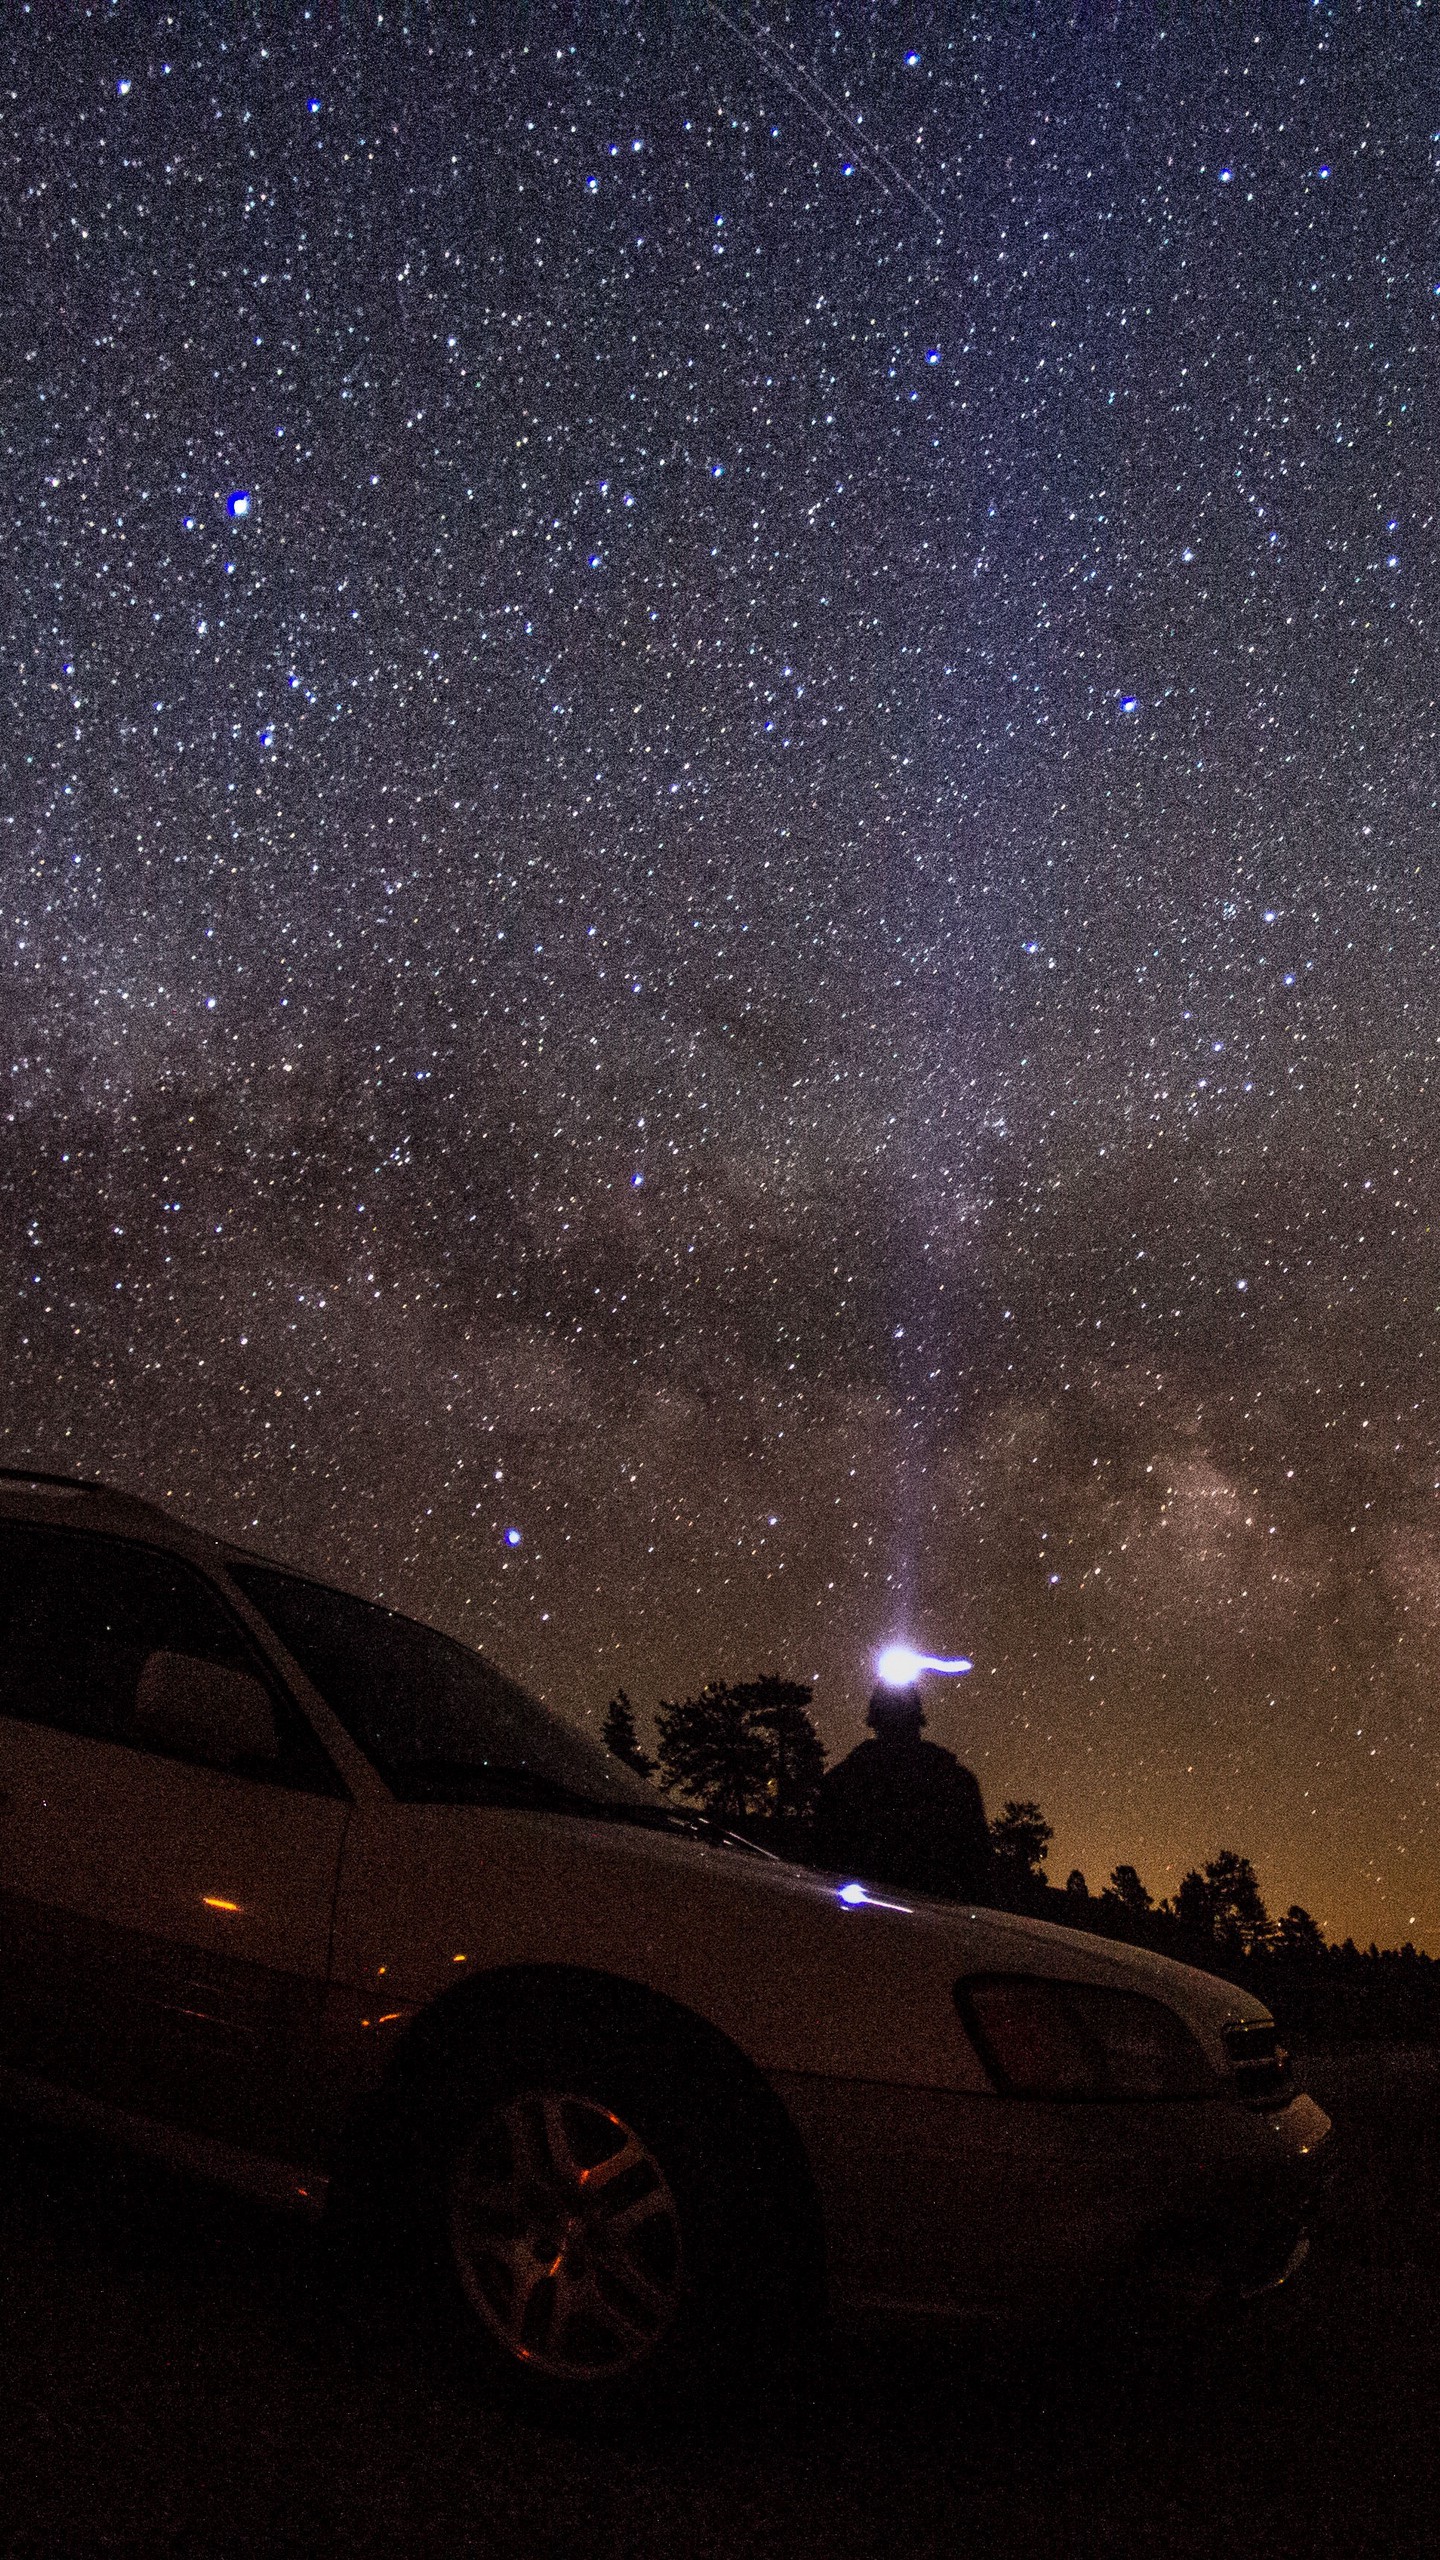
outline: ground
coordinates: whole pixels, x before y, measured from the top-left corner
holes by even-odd
[[[1125,2340],[1022,2352],[837,2350],[801,2410],[641,2442],[547,2435],[468,2398],[444,2370],[384,2349],[343,2347],[321,2316],[307,2229],[76,2141],[0,2120],[0,2555],[12,2560],[79,2560],[90,2553],[212,2560],[233,2555],[569,2555],[741,2560],[1049,2552],[1065,2560],[1133,2554],[1291,2556],[1431,2553],[1440,2388],[1440,2055],[1391,2050],[1310,2060],[1306,2080],[1335,2117],[1340,2154],[1336,2201],[1309,2268],[1296,2285],[1191,2349],[1139,2354]]]

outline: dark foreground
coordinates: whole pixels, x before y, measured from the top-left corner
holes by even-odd
[[[651,2443],[550,2437],[465,2398],[445,2376],[381,2351],[346,2352],[319,2319],[310,2236],[290,2223],[75,2142],[0,2120],[0,2554],[47,2555],[373,2554],[506,2554],[747,2555],[993,2553],[1291,2555],[1434,2552],[1440,2455],[1440,2054],[1394,2051],[1314,2060],[1306,2079],[1334,2115],[1343,2152],[1331,2222],[1301,2283],[1186,2352],[1141,2352],[1122,2338],[1045,2352],[835,2353],[801,2412]]]

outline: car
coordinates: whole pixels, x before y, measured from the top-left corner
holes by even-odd
[[[1163,1958],[1020,1916],[926,1900],[781,1861],[673,1808],[579,1728],[541,1706],[475,1651],[406,1616],[188,1528],[148,1503],[80,1481],[11,1472],[0,1478],[0,2090],[12,2105],[100,2129],[178,2166],[332,2218],[352,2261],[402,2252],[457,2318],[481,2364],[537,2400],[596,2404],[747,2366],[822,2322],[932,2324],[1086,2301],[1118,2285],[1189,2303],[1264,2289],[1298,2265],[1330,2125],[1293,2080],[1269,2013],[1244,1991]]]

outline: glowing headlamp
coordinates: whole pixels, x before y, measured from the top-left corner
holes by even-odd
[[[952,1677],[968,1673],[973,1667],[972,1661],[963,1657],[948,1659],[923,1655],[909,1646],[897,1643],[886,1647],[878,1656],[875,1667],[878,1678],[884,1685],[898,1689],[911,1686],[923,1671]]]

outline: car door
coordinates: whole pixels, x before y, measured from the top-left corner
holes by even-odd
[[[285,2159],[304,2159],[315,2122],[319,2032],[336,1883],[349,1799],[320,1745],[213,1584],[188,1561],[159,1547],[67,1529],[11,1524],[0,1528],[0,2059],[88,2096]]]

